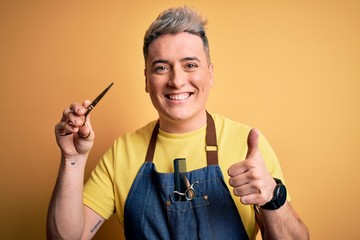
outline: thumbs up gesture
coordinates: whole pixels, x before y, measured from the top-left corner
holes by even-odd
[[[246,159],[237,163],[233,164],[228,170],[228,175],[230,176],[229,183],[233,188],[233,191],[236,196],[239,196],[242,203],[247,205],[252,204],[256,205],[261,206],[268,202],[272,199],[274,191],[276,184],[273,178],[270,174],[266,167],[265,163],[262,157],[258,148],[258,144],[259,132],[257,129],[252,129],[249,133],[247,141],[248,149]]]

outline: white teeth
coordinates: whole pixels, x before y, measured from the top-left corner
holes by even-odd
[[[187,98],[191,95],[188,93],[182,93],[184,94],[174,95],[169,95],[169,98],[172,100],[182,100]]]

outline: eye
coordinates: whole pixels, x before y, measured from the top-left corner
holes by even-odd
[[[168,67],[163,65],[158,65],[160,66],[155,66],[153,71],[158,74],[162,74],[166,73],[169,69]]]
[[[194,63],[189,63],[185,65],[185,68],[189,71],[194,71],[197,67],[198,69],[198,65]]]

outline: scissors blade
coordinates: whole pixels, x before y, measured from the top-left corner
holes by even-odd
[[[98,95],[89,106],[85,114],[85,118],[90,112],[97,104],[103,97],[108,91],[112,86],[113,85],[113,81],[109,86]]]

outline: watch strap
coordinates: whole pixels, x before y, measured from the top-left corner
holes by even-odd
[[[260,208],[268,210],[276,210],[278,209],[285,204],[287,196],[287,191],[285,186],[280,179],[274,178],[275,182],[276,182],[276,186],[274,190],[273,197],[271,200],[262,206]]]

